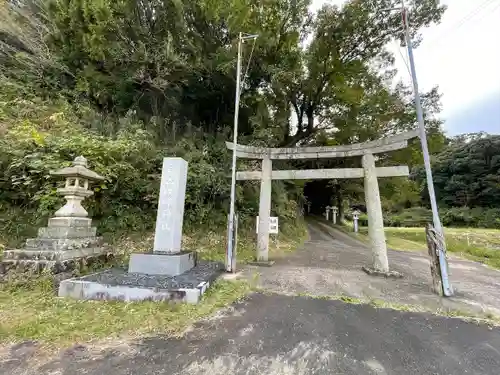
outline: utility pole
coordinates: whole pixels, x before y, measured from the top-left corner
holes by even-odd
[[[409,23],[408,10],[402,0],[402,14],[405,39],[408,52],[410,68],[415,98],[415,104],[419,128],[421,145],[423,154],[427,185],[432,212],[434,228],[442,240],[442,248],[438,248],[439,254],[440,267],[444,296],[453,296],[453,290],[448,277],[448,265],[446,257],[446,250],[445,239],[443,230],[439,215],[434,186],[427,140],[424,119],[415,66],[412,42],[409,29]]]
[[[240,102],[241,86],[241,70],[242,50],[242,46],[245,40],[257,38],[257,35],[250,35],[246,34],[245,36],[240,31],[238,38],[238,47],[236,80],[235,103],[233,137],[232,172],[231,184],[230,205],[227,239],[227,245],[225,263],[226,272],[234,272],[235,270],[234,252],[236,245],[235,241],[236,237],[235,232],[235,211],[236,177],[236,164],[237,158],[236,154],[238,130],[238,122]]]

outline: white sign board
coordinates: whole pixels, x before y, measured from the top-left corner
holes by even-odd
[[[270,217],[269,220],[269,234],[278,234],[279,230],[279,226],[278,217]],[[258,215],[256,218],[256,233],[258,233],[259,217]]]

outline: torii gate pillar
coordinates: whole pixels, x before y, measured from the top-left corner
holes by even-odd
[[[387,250],[380,196],[374,155],[369,153],[362,156],[362,163],[364,171],[364,182],[365,200],[368,217],[368,233],[370,238],[374,269],[385,273],[389,272],[389,266],[387,254]]]
[[[257,241],[257,261],[261,261],[268,262],[269,235],[269,220],[271,212],[271,202],[272,180],[272,160],[268,157],[264,157],[262,160],[262,170],[260,191],[259,210],[259,217]]]

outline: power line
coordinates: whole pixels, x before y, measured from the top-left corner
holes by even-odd
[[[470,21],[477,15],[496,1],[497,0],[485,0],[474,9],[473,9],[462,18],[450,28],[432,40],[428,43],[422,46],[422,48],[428,48],[433,46],[442,39],[450,34],[450,33],[455,32]]]
[[[407,58],[407,56],[404,56],[401,51],[401,47],[398,44],[396,40],[395,44],[398,52],[406,67],[410,78],[411,78],[412,75],[411,72]]]

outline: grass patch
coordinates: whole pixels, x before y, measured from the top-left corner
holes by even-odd
[[[472,260],[481,262],[495,268],[500,269],[500,230],[469,228],[445,228],[445,233],[447,248],[448,252],[458,254]],[[425,229],[421,228],[386,228],[386,235],[388,239],[389,246],[399,250],[399,248],[390,245],[391,239],[398,239],[401,241],[410,241],[416,245],[420,245],[422,250],[426,249]]]
[[[193,322],[214,312],[236,301],[246,295],[250,290],[249,284],[242,281],[218,281],[208,290],[201,303],[196,305],[149,302],[124,303],[117,301],[81,301],[55,297],[50,279],[38,279],[30,289],[2,285],[0,292],[0,341],[5,344],[27,340],[36,340],[46,345],[59,347],[106,338],[122,336],[134,337],[139,335],[156,334],[179,334]]]
[[[445,233],[447,248],[448,252],[462,256],[468,259],[480,262],[488,265],[494,268],[500,269],[500,230],[490,229],[466,228],[445,228]],[[425,228],[390,227],[385,229],[386,238],[388,247],[395,250],[412,251],[427,251]],[[358,234],[354,233],[352,227],[352,223],[347,222],[345,226],[336,226],[337,229],[341,230],[348,235],[365,243],[369,243],[368,232],[367,227],[360,227]]]
[[[196,305],[150,302],[125,303],[118,301],[82,301],[58,298],[54,289],[53,277],[43,276],[26,281],[22,275],[16,275],[12,280],[0,284],[0,342],[5,344],[28,340],[35,340],[49,347],[60,347],[107,338],[124,337],[132,337],[158,333],[174,335],[180,333],[196,320],[209,315],[241,298],[251,291],[251,284],[245,281],[234,281],[220,280],[211,287],[204,296],[202,302]],[[199,251],[201,259],[224,260],[225,244],[225,234],[224,230],[208,231],[201,229],[196,232],[187,233],[183,239],[183,248]],[[129,253],[150,251],[153,245],[154,233],[139,233],[124,235],[115,235],[108,238],[118,258],[118,264],[128,264]],[[304,240],[307,232],[303,221],[284,227],[276,241],[271,241],[270,252],[273,257],[281,256],[293,250]],[[237,259],[241,263],[253,259],[255,252],[255,235],[248,230],[240,230]]]
[[[226,234],[225,230],[219,228],[217,231],[212,230],[192,232],[184,236],[183,243],[184,248],[198,251],[198,255],[203,259],[223,262],[225,258],[226,238]],[[300,244],[304,242],[307,236],[307,228],[304,221],[301,219],[294,223],[287,223],[281,227],[278,235],[270,235],[269,248],[269,258],[274,259],[284,256],[295,250]],[[238,230],[237,257],[238,263],[243,264],[255,260],[257,239],[253,222],[241,224]]]

